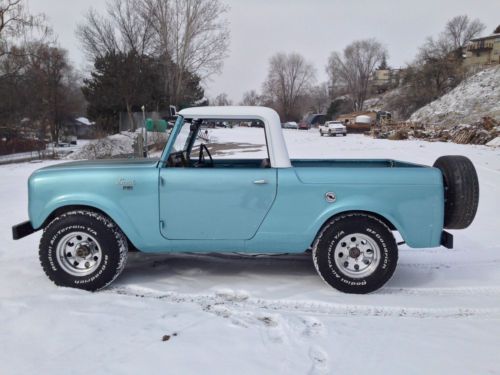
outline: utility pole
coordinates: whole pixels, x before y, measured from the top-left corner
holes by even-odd
[[[148,156],[148,133],[146,125],[145,111],[145,107],[144,104],[141,108],[143,116],[143,122],[145,133],[144,153],[144,157],[147,158]]]

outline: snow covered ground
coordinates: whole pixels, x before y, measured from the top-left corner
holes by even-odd
[[[125,271],[108,290],[94,293],[55,287],[45,276],[38,262],[37,250],[40,232],[19,241],[11,241],[10,226],[27,218],[26,179],[33,170],[55,162],[13,164],[1,166],[0,199],[0,374],[86,374],[90,373],[151,374],[459,374],[500,374],[500,247],[498,236],[500,225],[500,149],[447,143],[378,140],[356,135],[336,138],[320,137],[316,131],[285,130],[289,153],[296,158],[393,158],[428,164],[443,154],[461,154],[470,157],[476,166],[480,180],[481,198],[476,220],[467,230],[455,231],[455,249],[412,249],[401,247],[398,269],[386,287],[372,294],[359,296],[342,294],[325,285],[317,275],[308,255],[257,256],[229,254],[180,254],[158,255],[131,254]],[[211,136],[220,141],[239,131],[242,143],[257,143],[252,129],[211,129]]]
[[[91,141],[87,140],[78,140],[78,145],[70,145],[66,147],[55,147],[49,146],[47,149],[40,152],[36,151],[24,152],[5,155],[0,155],[0,164],[7,164],[17,162],[38,162],[42,159],[50,159],[54,153],[58,154],[60,158],[72,153],[77,152],[83,147],[85,147]]]

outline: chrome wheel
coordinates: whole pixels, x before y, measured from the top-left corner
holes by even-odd
[[[380,249],[377,243],[370,237],[361,233],[354,233],[343,237],[338,243],[334,250],[333,256],[336,265],[341,272],[345,275],[352,278],[362,278],[371,275],[377,268],[381,258]]]
[[[58,263],[64,271],[74,276],[86,276],[92,273],[99,267],[102,257],[102,252],[99,244],[94,237],[84,232],[71,232],[63,237],[59,242],[56,249]]]

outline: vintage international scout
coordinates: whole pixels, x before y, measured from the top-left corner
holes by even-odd
[[[291,253],[311,250],[315,267],[324,281],[338,290],[349,293],[368,293],[381,287],[393,275],[398,259],[398,245],[404,242],[412,248],[452,247],[453,237],[442,228],[464,229],[474,220],[480,191],[474,165],[464,156],[442,156],[431,167],[395,160],[362,160],[340,159],[329,160],[289,159],[278,115],[273,109],[259,107],[203,107],[180,110],[160,160],[139,159],[71,162],[38,169],[29,179],[29,221],[13,226],[13,238],[18,239],[43,228],[39,255],[44,271],[55,284],[94,291],[106,286],[114,280],[124,268],[129,249],[150,253],[173,252],[234,252]],[[226,120],[260,120],[264,125],[265,156],[261,158],[234,159],[212,157],[207,143],[197,136],[203,125]],[[238,135],[242,132],[225,129],[225,133]],[[396,243],[395,231],[404,241]],[[234,139],[233,145],[246,139]]]

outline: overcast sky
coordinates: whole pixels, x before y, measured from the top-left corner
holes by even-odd
[[[491,33],[500,22],[500,0],[374,0],[220,0],[230,6],[227,16],[230,23],[231,41],[229,56],[225,61],[222,73],[205,82],[207,96],[213,97],[225,91],[235,103],[240,102],[243,92],[252,89],[259,90],[266,76],[269,58],[276,52],[298,52],[305,56],[316,68],[318,82],[326,80],[325,66],[330,53],[335,50],[341,50],[353,40],[374,37],[383,43],[389,51],[389,65],[396,67],[403,66],[413,58],[419,45],[423,43],[426,37],[436,35],[442,30],[447,20],[456,15],[467,14],[473,18],[479,18],[487,27],[485,33]],[[74,32],[76,24],[81,22],[84,12],[91,7],[104,12],[105,0],[29,0],[30,10],[34,13],[42,12],[46,14],[58,37],[59,45],[68,50],[71,59],[79,69],[85,70],[86,60]]]

